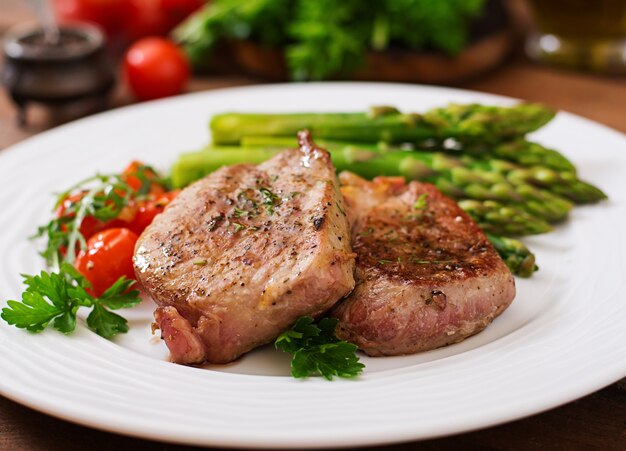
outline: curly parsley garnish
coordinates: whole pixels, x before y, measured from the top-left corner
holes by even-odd
[[[318,374],[331,381],[334,376],[352,378],[361,373],[364,367],[356,354],[357,346],[347,342],[339,340],[334,333],[338,320],[334,318],[323,318],[316,324],[310,316],[303,316],[297,320],[290,330],[284,332],[275,340],[275,347],[292,355],[291,368],[291,375],[296,378],[303,378],[313,375]]]
[[[121,277],[99,297],[92,296],[86,291],[91,285],[70,263],[62,263],[58,273],[42,271],[39,275],[31,276],[23,275],[26,290],[22,294],[21,301],[9,300],[6,307],[2,309],[0,315],[8,324],[34,332],[41,332],[51,323],[54,328],[65,334],[71,334],[75,329],[78,308],[85,307],[92,309],[87,318],[87,326],[99,335],[108,339],[120,333],[129,331],[126,319],[110,311],[134,306],[141,302],[138,290],[128,291],[135,282]]]

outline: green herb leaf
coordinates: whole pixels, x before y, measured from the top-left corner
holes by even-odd
[[[17,327],[26,329],[32,332],[38,332],[43,330],[49,322],[58,316],[63,314],[63,309],[47,302],[44,297],[38,294],[27,292],[22,293],[22,301],[9,300],[6,307],[2,309],[1,317],[9,324]]]
[[[311,317],[305,316],[298,319],[290,330],[284,332],[275,340],[275,347],[288,353],[292,354],[291,371],[293,378],[303,378],[311,375],[318,374],[329,380],[336,376],[347,378],[354,377],[361,373],[364,367],[356,354],[357,346],[347,342],[339,340],[335,335],[335,330],[338,320],[334,318],[324,318],[316,324]]]
[[[109,339],[120,333],[126,333],[128,330],[127,320],[115,313],[106,310],[103,305],[96,303],[92,311],[87,318],[87,324],[90,329],[103,337]]]
[[[76,324],[76,310],[79,308],[76,306],[68,311],[64,311],[61,315],[56,317],[53,323],[53,327],[59,331],[65,334],[70,334],[75,330]]]
[[[235,233],[236,233],[247,227],[241,224],[236,222],[232,222],[232,223],[235,228]]]
[[[292,375],[297,378],[303,378],[316,373],[321,375],[326,379],[331,381],[334,376],[348,378],[354,377],[362,372],[364,365],[360,363],[358,358],[355,353],[357,349],[356,345],[345,342],[340,342],[336,343],[329,343],[316,346],[310,349],[300,349],[294,354],[292,362]]]
[[[65,334],[70,334],[75,330],[77,310],[81,307],[93,307],[87,319],[88,327],[105,338],[110,338],[118,333],[127,331],[128,327],[124,318],[107,310],[107,308],[113,309],[128,308],[136,305],[141,301],[138,290],[128,291],[135,282],[121,277],[99,298],[92,297],[86,290],[91,285],[74,267],[64,262],[57,273],[43,271],[38,275],[32,276],[24,275],[25,290],[22,294],[21,302],[10,299],[0,315],[8,324],[34,332],[42,332],[51,322],[54,328]]]
[[[159,176],[154,169],[148,166],[141,165],[133,175],[140,180],[141,186],[136,191],[125,180],[124,176],[120,174],[97,175],[86,179],[58,195],[54,209],[62,208],[62,215],[56,217],[45,225],[39,227],[33,238],[45,237],[47,241],[46,247],[41,253],[50,267],[56,269],[63,261],[73,263],[77,250],[86,248],[87,237],[82,235],[81,228],[84,218],[89,217],[103,223],[118,218],[123,209],[127,207],[131,200],[139,200],[145,198],[153,184],[157,183],[167,189],[167,181]]]
[[[427,206],[427,194],[423,193],[418,198],[414,204],[413,207],[414,210],[422,210],[426,208]]]
[[[364,64],[368,50],[385,51],[391,47],[419,51],[439,50],[449,54],[456,54],[467,44],[473,18],[480,14],[486,2],[482,0],[387,0],[365,3],[358,0],[233,0],[213,0],[182,23],[173,33],[195,65],[207,64],[210,55],[222,42],[248,40],[267,48],[284,49],[292,80],[325,79],[339,74],[348,75]]]
[[[281,200],[280,196],[275,194],[266,187],[260,187],[259,190],[262,196],[263,202],[262,202],[265,206],[269,214],[272,215],[274,211],[274,206],[280,204]]]
[[[116,218],[126,206],[131,198],[136,194],[122,179],[120,175],[97,175],[86,179],[72,187],[58,196],[55,206],[55,210],[65,203],[62,217],[55,217],[47,224],[38,228],[34,238],[43,237],[47,239],[47,246],[41,253],[50,267],[57,268],[63,260],[72,263],[75,257],[76,249],[86,249],[86,238],[82,234],[80,228],[85,217],[90,216],[100,221],[105,222]],[[77,199],[69,200],[72,194],[76,195]]]
[[[250,211],[240,209],[236,207],[234,208],[233,217],[238,218],[240,218],[246,216],[250,216]]]
[[[10,299],[0,315],[6,322],[19,328],[23,328],[33,332],[41,332],[53,319],[55,329],[67,334],[74,330],[76,314],[78,307],[84,304],[84,300],[79,297],[83,294],[88,297],[83,288],[77,285],[74,274],[62,271],[58,273],[49,273],[42,271],[39,275],[31,276],[23,275],[26,289],[22,294],[21,302]]]
[[[134,285],[136,281],[127,279],[123,275],[109,288],[106,290],[98,300],[101,304],[113,310],[132,307],[140,303],[141,301],[138,290],[129,291],[130,287]]]

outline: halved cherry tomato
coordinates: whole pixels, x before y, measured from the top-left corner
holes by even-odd
[[[123,179],[134,191],[140,191],[145,180],[155,181],[150,185],[149,195],[158,196],[164,194],[165,190],[157,181],[157,174],[142,163],[138,161],[132,161],[124,170],[122,174]]]
[[[140,235],[146,227],[151,224],[155,217],[164,210],[165,206],[168,204],[179,194],[180,190],[175,190],[166,193],[160,196],[155,200],[151,200],[137,203],[135,216],[128,226],[131,230]]]
[[[91,295],[100,296],[123,275],[130,279],[135,279],[132,261],[135,244],[138,238],[137,234],[126,228],[111,228],[98,233],[90,238],[87,243],[87,250],[80,251],[76,259],[75,265],[78,271],[85,276],[92,286],[89,291]]]

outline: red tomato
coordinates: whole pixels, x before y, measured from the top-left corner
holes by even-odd
[[[114,35],[132,40],[151,35],[165,35],[192,13],[201,7],[205,2],[201,0],[53,0],[53,6],[55,14],[59,22],[70,22],[75,21],[88,22],[101,26],[110,37]]]
[[[140,100],[147,100],[160,98],[178,94],[184,90],[190,75],[190,67],[187,59],[183,52],[174,43],[164,38],[152,37],[142,39],[133,44],[126,54],[124,62],[124,72],[129,85],[136,98]]]
[[[165,35],[169,31],[167,23],[167,18],[161,9],[159,0],[128,0],[128,6],[129,10],[126,19],[125,30],[127,35],[132,41],[147,36]]]
[[[124,29],[127,15],[126,10],[127,6],[127,0],[54,0],[53,5],[54,11],[57,18],[60,22],[67,22],[74,21],[89,22],[101,26],[109,35]]]
[[[108,227],[108,223],[105,223],[91,216],[85,216],[81,223],[79,230],[85,239],[88,239],[95,234],[95,233]],[[74,213],[67,214],[66,212],[71,206],[73,204],[79,201],[84,195],[84,193],[78,193],[69,196],[62,201],[56,211],[57,218],[60,218],[64,216],[73,217]]]
[[[155,217],[164,210],[166,205],[177,196],[180,190],[175,190],[162,195],[155,200],[146,201],[138,203],[136,213],[134,219],[128,224],[128,228],[140,235],[146,227],[151,224]]]
[[[201,0],[128,0],[128,11],[126,19],[126,31],[129,37],[133,40],[146,36],[165,35],[189,15],[202,6],[204,2]]]
[[[89,239],[87,243],[87,250],[79,253],[76,259],[75,265],[78,271],[85,276],[92,286],[89,291],[92,295],[100,296],[123,275],[130,279],[135,279],[132,261],[135,244],[138,238],[137,234],[126,228],[112,228],[98,233]]]
[[[168,32],[194,12],[199,9],[205,4],[205,0],[160,0],[161,9],[167,17]]]
[[[132,161],[124,170],[122,174],[124,180],[133,190],[138,191],[141,189],[143,183],[143,179],[153,180],[157,180],[157,174],[151,170],[141,166],[145,166],[142,162],[136,161]],[[161,185],[155,182],[151,184],[149,195],[157,196],[161,195],[165,193],[165,191]]]

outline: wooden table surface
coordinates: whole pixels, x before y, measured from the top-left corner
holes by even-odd
[[[566,450],[579,449],[626,450],[626,385],[623,380],[598,392],[566,405],[538,415],[511,423],[483,430],[431,441],[373,448],[377,450],[447,449],[561,449]],[[463,88],[510,96],[532,101],[537,101],[584,116],[626,133],[626,78],[609,78],[549,69],[532,64],[517,56],[495,72],[456,86]],[[105,450],[122,449],[145,450],[149,449],[184,450],[194,448],[146,441],[94,430],[62,421],[37,412],[0,396],[0,450]],[[60,119],[50,116],[42,107],[29,110],[29,124],[24,128],[17,128],[15,120],[15,111],[4,91],[0,90],[0,150],[58,124]],[[192,81],[189,91],[199,91],[262,82],[248,77],[229,75],[230,76],[196,77]],[[30,13],[16,0],[0,0],[0,34],[9,26],[27,19]],[[113,106],[121,106],[132,102],[122,86],[114,94]]]

